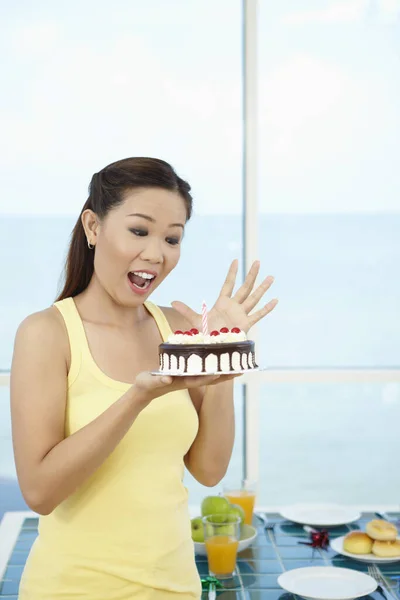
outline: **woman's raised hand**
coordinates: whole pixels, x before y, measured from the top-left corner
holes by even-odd
[[[278,303],[278,299],[272,299],[260,309],[253,313],[251,312],[262,298],[275,280],[272,276],[267,276],[257,288],[253,290],[260,267],[260,261],[255,261],[249,271],[243,283],[233,296],[238,268],[238,260],[233,260],[220,293],[214,305],[208,312],[208,321],[209,331],[218,330],[222,327],[232,328],[237,327],[247,333],[253,325],[259,321],[272,311]],[[202,316],[180,301],[173,301],[172,306],[196,328],[202,330]]]

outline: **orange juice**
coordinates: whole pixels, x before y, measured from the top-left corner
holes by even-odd
[[[232,491],[231,490],[223,495],[228,499],[231,504],[236,504],[242,507],[245,513],[244,523],[250,525],[252,524],[252,519],[255,501],[255,494],[253,491],[243,490],[236,490]]]
[[[230,536],[224,535],[216,535],[205,540],[209,569],[210,571],[217,576],[228,575],[232,574],[235,568],[238,545],[238,540]]]

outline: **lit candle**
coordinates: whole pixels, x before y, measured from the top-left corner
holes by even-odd
[[[208,335],[208,324],[207,311],[207,307],[205,302],[203,302],[202,307],[202,327],[203,335]]]

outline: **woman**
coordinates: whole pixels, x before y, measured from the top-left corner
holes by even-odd
[[[27,504],[40,515],[39,533],[28,558],[20,586],[20,600],[125,600],[137,598],[145,600],[200,599],[201,587],[194,559],[186,489],[182,483],[184,465],[201,484],[214,487],[227,471],[234,439],[233,376],[176,377],[150,375],[158,365],[158,345],[174,330],[198,327],[202,317],[181,302],[173,302],[173,308],[159,308],[146,299],[178,263],[184,227],[192,212],[190,188],[165,161],[147,158],[130,158],[110,164],[92,177],[89,197],[74,228],[67,259],[65,287],[54,305],[23,320],[16,335],[11,377],[11,398],[14,449],[19,483]],[[273,309],[276,299],[249,317],[251,311],[272,283],[269,277],[251,294],[259,264],[252,267],[243,286],[232,296],[237,267],[233,262],[219,297],[209,314],[210,327],[238,326],[245,330]]]

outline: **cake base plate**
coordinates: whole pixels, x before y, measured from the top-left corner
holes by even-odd
[[[237,371],[219,371],[203,373],[180,373],[176,372],[154,371],[151,372],[152,375],[161,376],[166,375],[164,376],[179,377],[199,376],[220,375],[226,375],[245,374],[262,370],[266,370],[266,368],[255,367],[255,368]]]

